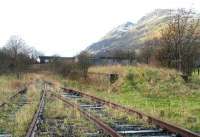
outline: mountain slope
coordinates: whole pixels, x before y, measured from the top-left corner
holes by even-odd
[[[176,15],[174,14],[178,11],[177,10],[163,9],[157,9],[143,17],[135,24],[128,22],[119,26],[115,28],[109,32],[99,41],[89,46],[89,47],[85,50],[97,56],[105,56],[109,55],[110,51],[115,50],[123,50],[136,49],[142,47],[141,45],[147,40],[151,39],[154,37],[159,37],[159,31],[161,27],[165,24],[171,15]]]
[[[108,33],[107,33],[105,37],[102,38],[104,39],[109,39],[113,38],[118,39],[122,37],[129,31],[133,28],[134,24],[131,22],[127,22],[125,23],[121,25],[120,25],[112,30]]]
[[[99,41],[93,44],[86,49],[89,52],[96,55],[100,54],[100,55],[108,53],[108,50],[109,52],[111,48],[120,48],[120,46],[125,44],[127,43],[123,43],[123,41],[126,42],[128,41],[128,39],[121,41],[121,40],[126,38],[128,33],[133,29],[134,25],[134,24],[130,22],[127,22],[125,23],[121,25],[120,25],[109,32]]]

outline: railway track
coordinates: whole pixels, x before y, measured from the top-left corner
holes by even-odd
[[[153,137],[174,137],[200,137],[197,133],[192,132],[188,130],[177,126],[167,122],[165,122],[157,118],[155,118],[144,113],[133,109],[128,108],[118,104],[110,102],[88,94],[83,92],[68,88],[62,88],[65,93],[67,93],[66,97],[69,99],[82,98],[84,97],[89,99],[100,104],[106,105],[106,106],[110,107],[115,110],[117,109],[125,112],[131,115],[133,114],[134,115],[136,114],[140,119],[144,119],[149,123],[153,125],[157,128],[142,130],[145,129],[138,125],[128,125],[130,124],[121,125],[119,124],[112,128],[122,135],[128,136],[141,135],[145,135]],[[87,104],[86,103],[85,108],[89,108],[91,109],[92,107],[97,109],[97,106],[93,104]],[[123,128],[123,130],[118,130],[121,128]],[[140,127],[138,128],[133,128],[135,127]],[[83,107],[84,107],[83,103],[82,106]],[[100,112],[101,111],[97,112],[100,113]],[[124,128],[127,127],[129,128]]]
[[[99,131],[97,127],[88,120],[83,117],[79,117],[81,116],[81,113],[74,108],[68,104],[63,102],[59,99],[51,94],[47,94],[46,103],[47,104],[48,104],[46,108],[45,106],[44,119],[39,127],[39,128],[35,137],[79,137],[84,135],[84,137],[89,137],[89,135],[93,135],[98,134]],[[51,102],[57,102],[56,104],[62,103],[63,107],[61,111],[67,112],[64,114],[66,115],[57,115],[55,118],[55,115],[51,113],[51,115],[48,115],[49,108],[48,106],[53,103]],[[58,112],[61,110],[54,107],[49,111],[53,110],[55,111],[54,113]],[[59,105],[55,107],[59,107],[61,105]]]
[[[121,136],[128,137],[175,137],[175,135],[173,135],[167,132],[162,129],[151,126],[144,126],[144,125],[129,121],[128,118],[128,117],[122,117],[122,120],[117,114],[117,117],[116,118],[113,114],[119,112],[113,112],[115,111],[106,109],[106,106],[100,102],[91,101],[87,100],[81,96],[80,95],[80,94],[70,92],[69,94],[64,93],[64,94],[61,95],[67,100],[70,100],[75,102],[79,104],[77,105],[84,111],[88,112],[88,113],[96,116],[96,118],[101,119],[103,119],[104,123]],[[126,118],[127,118],[127,119],[123,119]]]
[[[139,111],[122,106],[99,98],[88,94],[83,92],[68,88],[60,88],[64,91],[60,94],[53,92],[48,91],[55,98],[64,102],[68,106],[74,108],[80,112],[84,118],[96,125],[98,128],[98,132],[90,133],[85,133],[85,136],[90,137],[148,137],[200,137],[199,135],[190,131],[160,120]],[[45,89],[42,95],[40,101],[37,112],[36,112],[28,130],[27,131],[26,137],[41,137],[37,134],[41,131],[41,121],[45,122],[43,114],[45,107],[45,100],[47,92]],[[146,126],[141,124],[136,123],[132,123],[127,120],[123,120],[115,118],[112,114],[112,110],[116,110],[125,112],[130,115],[134,114],[141,119],[145,119],[150,126]],[[53,133],[49,136],[54,137],[55,135],[53,130],[56,130],[50,127],[49,133]],[[60,127],[64,127],[62,124],[57,124],[54,126]],[[63,120],[57,120],[57,123],[63,123]],[[71,125],[66,126],[76,128],[78,127]],[[65,127],[64,132],[68,132],[65,124]],[[59,136],[68,137],[69,135],[61,135]],[[50,86],[53,84],[45,83]],[[110,117],[112,120],[112,122],[109,121]],[[107,108],[111,108],[108,111]],[[70,109],[66,109],[67,112]],[[47,132],[42,132],[45,133]]]
[[[90,113],[87,113],[89,112],[83,110],[80,106],[67,100],[61,96],[60,95],[52,94],[56,97],[72,107],[75,108],[82,113],[85,118],[91,121],[95,124],[100,128],[104,130],[104,133],[105,131],[108,135],[106,136],[110,137],[108,136],[117,137],[123,137],[113,129],[110,127],[103,121],[97,117],[96,117]]]
[[[40,123],[42,119],[42,115],[44,110],[45,105],[45,101],[46,91],[45,89],[43,90],[42,91],[42,95],[40,99],[40,101],[37,112],[36,112],[30,125],[29,129],[28,129],[25,137],[34,137],[36,133],[38,126]]]
[[[19,89],[18,89],[15,94],[9,97],[8,100],[9,101],[10,101],[18,96],[18,95],[23,94],[27,91],[27,87],[23,87]],[[0,105],[0,107],[2,107],[6,105],[7,104],[9,103],[5,102],[2,102]]]
[[[0,137],[12,137],[11,133],[9,132],[11,131],[6,128],[7,125],[12,123],[16,113],[17,112],[26,104],[30,102],[27,102],[27,98],[25,92],[28,90],[26,89],[28,88],[24,87],[20,89],[15,93],[15,94],[8,98],[8,101],[1,104],[0,111]],[[4,105],[6,105],[7,103],[8,107]],[[11,102],[8,102],[9,101]]]
[[[73,133],[74,132],[78,131],[77,130],[79,127],[75,125],[64,125],[63,122],[65,120],[61,119],[50,119],[45,117],[44,114],[45,107],[46,101],[44,101],[49,99],[46,97],[49,92],[49,89],[48,92],[45,90],[44,90],[42,95],[40,101],[37,112],[36,112],[27,132],[26,137],[39,137],[43,135],[46,135],[52,137],[62,136],[63,137],[80,137],[78,136],[74,136]],[[116,137],[121,137],[118,133],[108,126],[102,121],[96,117],[91,115],[91,114],[84,111],[80,108],[79,107],[79,106],[68,101],[61,96],[56,94],[53,94],[53,92],[51,92],[51,96],[52,96],[57,99],[62,101],[68,106],[66,110],[67,111],[69,111],[69,107],[74,108],[80,112],[84,117],[86,120],[91,122],[92,121],[96,128],[96,131],[94,132],[85,132],[84,135],[85,133],[84,137],[86,136],[89,137],[107,137],[111,136]],[[61,128],[64,130],[65,134],[60,135],[56,134],[56,130],[59,128],[60,130]],[[42,129],[42,125],[43,125],[47,126],[46,123],[51,123],[51,126],[48,125],[49,126],[48,131]],[[82,122],[82,127],[85,128],[86,128],[84,124]],[[104,133],[99,129],[104,129],[102,130],[106,132]],[[78,128],[77,129],[73,129],[76,128]],[[72,131],[67,131],[70,130]]]

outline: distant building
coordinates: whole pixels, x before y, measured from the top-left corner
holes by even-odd
[[[40,64],[47,64],[53,62],[55,60],[60,60],[65,62],[70,63],[76,62],[76,58],[74,57],[66,57],[52,56],[39,56],[39,60]]]
[[[90,60],[92,64],[97,65],[115,65],[119,64],[124,65],[134,64],[135,62],[135,60],[131,60],[127,58],[119,57],[90,57]],[[58,60],[68,63],[78,62],[78,57],[67,57],[51,56],[39,56],[39,60],[40,64],[47,64],[53,62],[54,60]]]
[[[127,58],[124,58],[120,57],[122,58],[118,57],[95,57],[91,58],[91,60],[92,64],[97,65],[115,65],[119,64],[124,65],[134,64],[135,62],[135,60],[131,60]]]

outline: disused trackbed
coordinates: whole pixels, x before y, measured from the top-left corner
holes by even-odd
[[[43,92],[41,98],[40,97],[40,102],[38,108],[38,109],[33,118],[32,122],[29,127],[29,129],[28,129],[25,137],[33,137],[34,136],[34,132],[36,129],[37,122],[39,118],[39,114],[43,111],[45,103],[45,99],[46,91],[45,90],[41,91]]]
[[[23,87],[23,88],[18,89],[16,93],[12,96],[7,99],[9,100],[14,99],[16,97],[20,94],[23,94],[25,91],[26,93],[27,87]],[[2,107],[8,103],[4,102],[0,104],[0,107]]]
[[[106,104],[106,105],[115,109],[120,109],[129,113],[130,114],[136,114],[141,118],[147,118],[149,122],[161,128],[173,133],[181,135],[183,137],[200,137],[200,135],[197,134],[191,131],[181,127],[175,125],[161,120],[152,116],[146,114],[137,110],[128,108],[124,106],[104,100],[105,99],[101,99],[92,95],[87,94],[77,90],[70,88],[61,88],[66,92],[70,92],[72,91],[77,93],[81,95],[96,101]]]
[[[85,115],[85,118],[93,122],[95,123],[93,124],[95,124],[101,128],[107,133],[113,137],[123,137],[116,132],[116,131],[111,128],[101,120],[100,119],[96,117],[91,114],[88,113],[88,112],[81,110],[81,108],[77,105],[73,103],[68,101],[61,96],[53,93],[51,94],[53,95],[67,104],[73,107],[74,108],[75,108],[83,114],[84,117]]]

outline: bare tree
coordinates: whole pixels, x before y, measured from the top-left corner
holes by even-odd
[[[129,64],[133,64],[134,60],[136,60],[136,53],[134,49],[130,50],[128,50],[127,55],[129,60]]]
[[[30,66],[32,64],[36,63],[39,55],[41,55],[42,54],[35,49],[35,48],[27,46],[23,39],[17,36],[11,36],[10,38],[4,47],[0,49],[0,71],[1,73],[8,72],[12,72],[17,73],[18,76],[20,76],[20,73],[27,70]]]
[[[153,47],[151,46],[146,46],[142,49],[141,50],[139,57],[140,62],[142,62],[146,64],[149,64],[150,62],[150,58],[152,57],[153,51]]]
[[[139,55],[138,56],[138,61],[144,63],[148,64],[150,63],[150,59],[155,55],[155,50],[159,44],[159,40],[157,38],[153,38],[153,39],[146,41],[143,46],[144,46],[140,51]]]
[[[37,59],[36,57],[38,53],[37,52],[34,48],[31,48],[28,46],[26,44],[20,37],[16,36],[11,36],[7,43],[6,44],[0,51],[0,56],[1,56],[0,60],[1,66],[1,70],[6,70],[7,72],[9,71],[17,73],[17,76],[20,76],[21,72],[26,71],[30,64],[31,64],[35,63]]]
[[[91,56],[88,52],[84,51],[82,52],[77,56],[78,58],[78,65],[85,79],[87,78],[87,76],[88,70],[91,65],[91,59],[90,58]]]
[[[126,58],[126,55],[123,53],[125,52],[119,49],[115,49],[111,51],[111,55],[110,56],[114,58],[115,61],[120,62],[121,59]]]
[[[7,65],[11,63],[10,62],[11,58],[10,57],[7,53],[5,49],[6,48],[2,48],[1,50],[0,48],[0,72],[2,73],[6,73],[4,72],[8,71],[8,66],[10,65]]]
[[[171,16],[167,25],[161,32],[161,44],[160,42],[161,47],[159,50],[158,58],[161,62],[161,64],[163,64],[167,66],[167,67],[171,67],[175,68],[180,71],[185,75],[189,76],[193,70],[195,64],[194,64],[199,57],[198,58],[199,50],[199,46],[200,32],[199,25],[200,17],[195,15],[193,11],[191,10],[188,11],[184,9],[179,9],[175,15]]]

